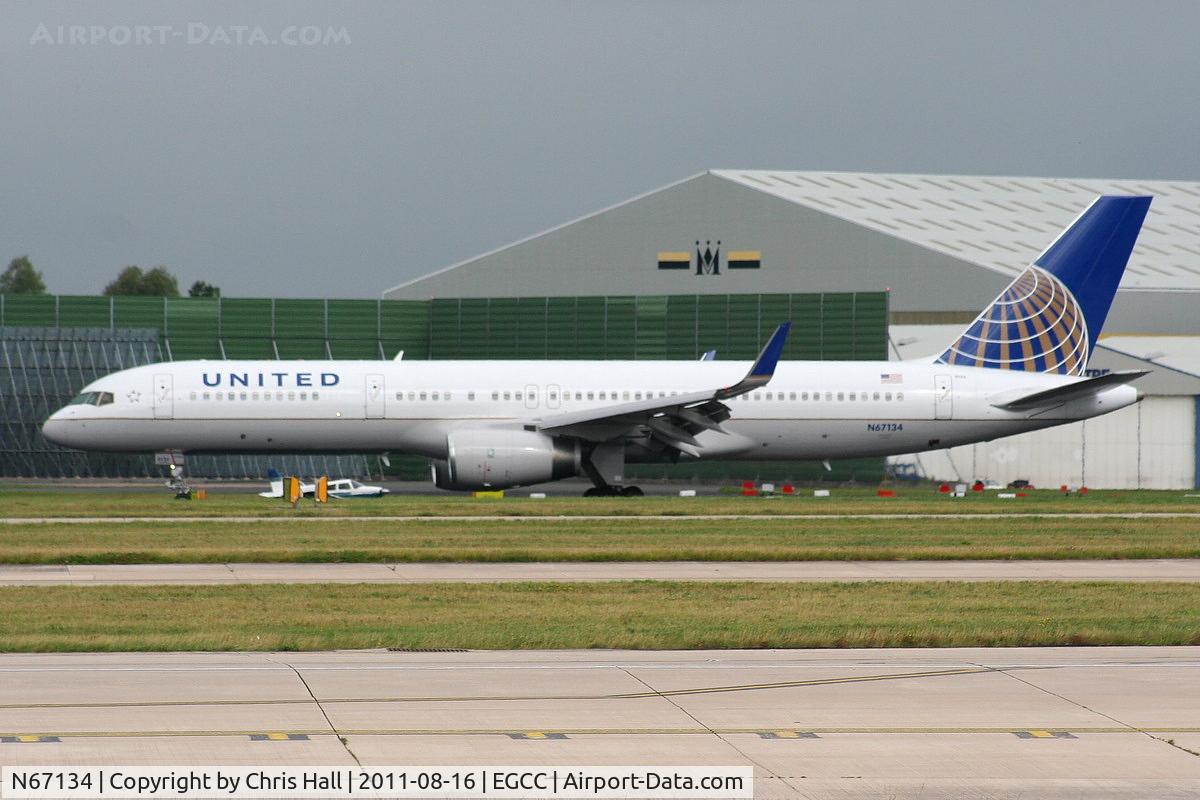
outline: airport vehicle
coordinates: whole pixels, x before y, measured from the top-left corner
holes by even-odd
[[[433,482],[445,490],[499,489],[585,475],[595,484],[588,494],[641,494],[638,488],[620,484],[624,463],[706,458],[814,460],[907,453],[983,441],[1094,417],[1136,403],[1139,393],[1129,384],[1145,372],[1088,374],[1087,365],[1152,198],[1106,195],[1097,199],[937,357],[899,362],[779,362],[789,325],[780,325],[753,364],[719,361],[179,361],[127,369],[96,380],[42,426],[47,439],[62,446],[101,451],[396,453],[416,453],[433,459]]]

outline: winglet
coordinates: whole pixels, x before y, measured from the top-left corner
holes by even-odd
[[[765,345],[746,376],[735,385],[719,390],[716,395],[718,399],[725,399],[739,395],[765,385],[771,380],[785,345],[791,322],[785,322],[778,327]]]
[[[768,378],[773,375],[778,361],[782,353],[790,327],[790,322],[785,322],[778,327],[760,353],[749,373],[750,376],[760,377],[764,376]]]

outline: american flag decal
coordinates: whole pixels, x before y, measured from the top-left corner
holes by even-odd
[[[881,384],[898,384],[902,383],[903,377],[901,373],[884,373],[880,375]]]

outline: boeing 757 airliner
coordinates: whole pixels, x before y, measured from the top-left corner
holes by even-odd
[[[501,489],[583,475],[594,483],[589,495],[642,493],[620,482],[625,463],[690,459],[827,459],[907,453],[983,441],[1099,416],[1137,402],[1138,394],[1130,385],[1143,371],[1086,376],[1089,360],[1151,201],[1150,197],[1099,196],[939,357],[903,362],[779,362],[789,327],[782,323],[753,363],[705,361],[179,361],[132,368],[98,379],[43,424],[46,439],[67,447],[111,452],[256,453],[410,453],[430,457],[436,486],[451,490]]]

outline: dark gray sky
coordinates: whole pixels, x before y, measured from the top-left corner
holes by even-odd
[[[6,3],[0,38],[0,178],[0,260],[28,253],[54,293],[95,294],[125,264],[168,265],[185,288],[198,278],[219,284],[227,296],[373,297],[399,282],[708,168],[760,168],[1176,179],[1200,180],[1200,2],[865,2],[769,3],[599,2],[447,3]],[[302,37],[306,26],[332,30],[336,41],[311,46],[261,43]]]

